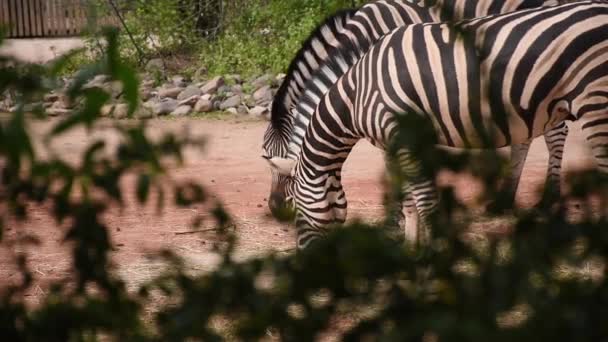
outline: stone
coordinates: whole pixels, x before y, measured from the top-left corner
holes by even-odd
[[[245,105],[241,105],[237,107],[237,110],[238,114],[246,114],[248,113],[248,109]]]
[[[171,113],[172,116],[184,116],[190,114],[192,110],[192,107],[188,105],[182,105],[178,107],[173,111]]]
[[[149,72],[159,71],[163,71],[165,67],[164,64],[163,60],[160,58],[156,58],[149,60],[147,64],[146,65],[146,70]]]
[[[141,88],[140,91],[140,97],[142,101],[146,101],[153,97],[154,95],[154,94],[151,88]]]
[[[251,108],[252,107],[256,106],[256,102],[253,97],[254,96],[249,95],[245,95],[243,98],[243,103],[249,107]]]
[[[200,113],[204,113],[209,112],[213,110],[213,102],[208,99],[200,98],[194,107],[194,111]]]
[[[169,114],[170,113],[174,111],[179,105],[178,101],[173,99],[165,99],[159,102],[154,102],[151,107],[152,111],[156,116]]]
[[[254,89],[258,89],[264,86],[272,84],[271,83],[272,76],[268,74],[266,74],[257,78],[251,82],[251,86],[252,85]]]
[[[54,102],[58,100],[59,98],[59,94],[55,93],[49,93],[44,96],[44,102]]]
[[[128,114],[129,108],[128,104],[121,103],[115,105],[111,116],[117,119],[124,119],[128,117]]]
[[[56,101],[53,103],[52,107],[60,108],[64,108],[68,109],[73,108],[74,104],[69,98],[66,94],[61,93]]]
[[[43,107],[42,103],[38,102],[33,102],[35,103],[27,103],[22,106],[22,111],[26,113],[31,112],[32,112]],[[12,107],[11,107],[9,111],[13,113],[16,112],[18,108],[18,105],[16,105]]]
[[[219,87],[217,91],[218,94],[223,95],[227,97],[234,95],[231,91],[232,88],[231,87],[227,85],[222,85],[224,86]]]
[[[268,109],[265,107],[260,106],[256,106],[250,109],[249,110],[249,115],[256,117],[259,117],[264,115],[268,113]]]
[[[196,96],[197,97],[201,95],[202,93],[201,89],[193,85],[189,85],[191,86],[186,87],[183,91],[178,94],[177,99],[177,100],[182,101],[189,98]]]
[[[114,105],[110,104],[105,104],[107,105],[103,105],[100,111],[101,116],[109,116],[112,112],[114,108]]]
[[[221,76],[217,76],[203,85],[201,88],[202,93],[205,94],[214,94],[217,92],[218,88],[224,85],[224,80]]]
[[[212,101],[214,98],[214,96],[210,94],[204,94],[199,98],[202,99]]]
[[[272,90],[270,86],[267,85],[260,88],[253,93],[253,99],[258,103],[268,102],[272,101],[273,95]]]
[[[50,116],[57,116],[66,115],[72,112],[73,111],[69,109],[52,107],[46,110],[46,113]]]
[[[241,96],[239,95],[235,95],[231,97],[230,97],[220,104],[220,109],[223,110],[227,110],[225,109],[236,107],[240,105],[241,103]]]
[[[241,85],[237,84],[231,87],[231,92],[235,94],[243,94],[243,89]]]
[[[151,80],[152,79],[148,80],[144,80],[141,85],[141,87],[146,88],[152,88],[154,87],[156,83],[155,80]]]
[[[282,83],[286,76],[286,74],[282,73],[280,73],[276,75],[275,80],[280,83]]]
[[[168,88],[160,88],[158,91],[158,96],[161,98],[168,98],[175,99],[183,90],[183,88],[177,87],[172,87]]]
[[[196,104],[200,97],[195,95],[181,101],[179,101],[179,105],[187,105],[192,106]]]
[[[171,78],[171,80],[173,85],[177,87],[185,87],[189,84],[188,83],[185,77],[178,75],[176,75]]]
[[[231,108],[226,109],[226,111],[232,114],[238,114],[238,112],[236,108],[233,107]]]
[[[136,112],[135,113],[135,117],[139,119],[146,119],[153,118],[154,116],[154,114],[150,108],[144,106],[140,106]]]
[[[206,67],[204,66],[202,66],[195,71],[193,78],[195,80],[203,80],[206,75],[207,75],[208,71]]]
[[[109,82],[110,78],[109,76],[105,75],[96,75],[94,78],[89,81],[84,85],[83,84],[83,88],[92,88],[96,87],[100,88],[104,88],[105,83]]]

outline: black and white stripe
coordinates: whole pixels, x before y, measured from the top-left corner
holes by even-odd
[[[275,98],[271,114],[272,122],[264,136],[264,151],[266,157],[284,157],[289,140],[293,132],[293,126],[300,118],[294,117],[293,110],[303,91],[303,82],[308,81],[323,64],[326,57],[344,54],[344,50],[352,50],[361,54],[383,35],[398,27],[417,23],[446,21],[483,16],[483,15],[502,13],[556,3],[556,0],[445,0],[426,0],[415,3],[403,0],[382,0],[369,3],[354,13],[353,11],[342,12],[329,19],[317,29],[305,43],[292,62],[286,77]],[[284,204],[286,197],[284,190],[285,179],[273,172],[269,205],[273,213]],[[521,145],[512,156],[514,170],[508,188],[513,189],[513,198],[521,173],[521,168],[516,167],[525,161],[529,144]],[[559,135],[560,139],[545,139],[550,151],[563,151],[568,127],[564,124],[550,133],[554,137]],[[558,175],[556,182],[559,190],[559,178],[561,163],[554,162],[549,164],[549,173]],[[301,131],[296,136],[302,136],[307,125],[301,125]],[[561,160],[561,155],[551,155],[552,160]],[[409,196],[406,205],[410,207],[414,204]]]
[[[346,216],[346,198],[341,185],[341,167],[355,143],[364,138],[377,146],[386,148],[398,131],[397,118],[402,112],[421,115],[432,123],[440,145],[464,148],[485,148],[521,144],[552,129],[571,117],[582,121],[583,133],[591,145],[601,170],[608,172],[608,68],[608,1],[576,3],[485,17],[453,24],[421,24],[400,28],[383,37],[360,59],[348,56],[323,67],[314,79],[297,108],[297,118],[310,118],[294,122],[296,135],[288,156],[297,156],[297,162],[286,190],[295,200],[297,209],[298,245],[301,249],[321,234],[328,224],[343,222]],[[406,148],[397,153],[402,169],[408,177],[423,228],[436,206],[436,195],[432,181],[422,175],[420,166]]]

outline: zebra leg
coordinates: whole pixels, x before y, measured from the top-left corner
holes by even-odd
[[[409,241],[414,241],[417,234],[415,226],[418,222],[415,202],[411,192],[407,184],[401,184],[390,180],[393,180],[390,170],[391,165],[389,160],[387,160],[387,171],[385,174],[385,197],[386,219],[384,226],[388,235],[399,242],[404,238]],[[412,230],[412,223],[414,227]]]
[[[408,149],[400,148],[397,152],[397,158],[399,165],[399,170],[405,178],[408,191],[415,205],[418,216],[418,222],[416,232],[407,232],[406,237],[409,241],[419,245],[428,245],[431,240],[431,218],[438,208],[438,193],[433,180],[423,174],[421,162],[416,159]],[[407,197],[406,196],[406,205],[411,205],[407,203]]]
[[[597,165],[599,171],[608,175],[608,108],[603,111],[592,113],[593,112],[588,113],[579,120],[582,122],[582,132],[592,150],[592,153]],[[602,208],[601,216],[604,218],[608,217],[608,208]]]
[[[532,140],[526,142],[521,144],[515,144],[511,146],[510,167],[510,172],[508,178],[503,185],[501,191],[502,196],[500,200],[493,200],[486,208],[486,210],[493,213],[499,213],[504,211],[505,207],[513,207],[515,200],[516,193],[521,177],[521,176]]]
[[[560,178],[564,148],[569,130],[565,120],[556,127],[544,134],[545,142],[549,152],[549,159],[547,171],[547,177],[543,197],[537,207],[546,208],[550,207],[561,195],[561,191]]]

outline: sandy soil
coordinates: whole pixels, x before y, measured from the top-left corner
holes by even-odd
[[[294,230],[287,225],[278,223],[270,217],[266,202],[269,188],[270,174],[266,161],[260,158],[262,136],[267,123],[258,121],[185,119],[181,120],[158,120],[150,122],[151,132],[155,135],[168,130],[179,132],[186,127],[192,132],[209,138],[206,151],[188,150],[186,154],[186,166],[172,171],[176,179],[191,179],[204,185],[211,192],[219,197],[235,220],[239,239],[237,257],[243,258],[271,251],[287,251],[294,247]],[[149,257],[162,248],[172,248],[191,263],[193,270],[209,270],[217,261],[211,249],[218,239],[213,231],[190,235],[190,222],[197,215],[203,215],[207,212],[204,206],[187,209],[166,208],[161,215],[157,215],[153,204],[142,208],[135,202],[133,180],[126,180],[127,208],[123,210],[111,209],[104,218],[111,231],[115,250],[112,257],[118,271],[133,287],[151,279],[162,269],[162,262]],[[45,291],[50,281],[67,276],[70,259],[64,240],[65,228],[57,227],[47,214],[48,208],[43,206],[29,209],[30,219],[27,223],[9,226],[0,249],[0,278],[12,284],[20,279],[14,264],[14,252],[29,248],[13,244],[28,233],[37,237],[43,242],[38,246],[30,248],[30,265],[39,281],[29,295],[34,303]],[[345,166],[344,183],[349,201],[349,218],[359,217],[367,220],[378,218],[382,212],[381,200],[382,190],[380,179],[383,169],[382,152],[362,141],[356,148]],[[522,184],[518,193],[518,202],[524,207],[536,202],[536,189],[544,182],[547,154],[543,139],[538,139],[533,145],[524,172]],[[83,129],[65,136],[52,147],[67,159],[72,161],[93,138],[101,137],[116,145],[117,137],[110,134],[110,130],[102,130],[91,137]],[[573,123],[565,155],[564,172],[592,164],[587,146],[582,143],[579,126]],[[459,195],[472,202],[478,188],[470,179],[446,176],[440,181],[456,184]],[[36,135],[40,136],[51,127],[49,123],[35,125]]]

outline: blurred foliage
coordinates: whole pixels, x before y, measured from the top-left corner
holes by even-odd
[[[333,229],[326,239],[301,253],[271,254],[242,261],[234,259],[235,236],[226,235],[227,243],[217,250],[222,260],[213,272],[194,276],[183,260],[170,251],[162,253],[168,268],[154,280],[131,293],[109,262],[112,243],[103,215],[109,206],[124,207],[125,191],[132,191],[140,203],[149,203],[155,197],[161,210],[169,191],[179,207],[209,201],[205,190],[193,182],[174,182],[166,171],[169,164],[183,162],[182,147],[191,145],[200,146],[201,141],[169,134],[153,141],[147,137],[146,122],[124,126],[116,122],[112,129],[120,136],[118,149],[110,151],[103,140],[92,141],[76,165],[51,152],[44,159],[32,142],[31,122],[45,117],[42,107],[29,114],[21,108],[0,120],[0,230],[14,219],[27,221],[29,207],[42,204],[63,228],[66,245],[72,252],[72,277],[54,282],[50,291],[35,308],[25,304],[24,295],[41,276],[28,268],[28,254],[18,247],[14,251],[22,282],[0,293],[0,334],[6,341],[144,340],[253,340],[270,336],[283,340],[311,340],[329,333],[347,341],[372,340],[427,341],[608,341],[608,227],[605,217],[598,219],[590,212],[575,224],[567,218],[564,210],[520,212],[505,225],[503,234],[484,234],[478,225],[479,215],[469,210],[455,196],[453,187],[443,187],[440,211],[434,221],[432,242],[426,249],[400,244],[386,236],[383,227],[357,223]],[[69,97],[80,104],[74,113],[58,121],[43,141],[49,150],[54,140],[73,129],[83,128],[92,132],[98,128],[99,110],[109,97],[102,89],[86,87],[87,81],[102,73],[123,84],[123,96],[133,113],[138,102],[137,79],[131,67],[120,58],[117,32],[106,30],[107,49],[101,59],[83,67],[69,87]],[[449,153],[431,148],[429,132],[407,118],[403,121],[403,143],[412,146],[431,173],[442,169],[475,176],[484,184],[489,197],[495,196],[503,160],[497,154]],[[0,57],[0,91],[14,91],[21,105],[41,95],[66,60],[60,60],[50,67],[28,66]],[[570,200],[582,200],[586,209],[599,197],[604,211],[608,181],[604,175],[589,171],[568,177],[572,190],[556,204],[562,210]],[[228,227],[230,218],[218,204],[212,211],[219,227]],[[119,184],[127,174],[137,179],[135,189],[124,190]]]

